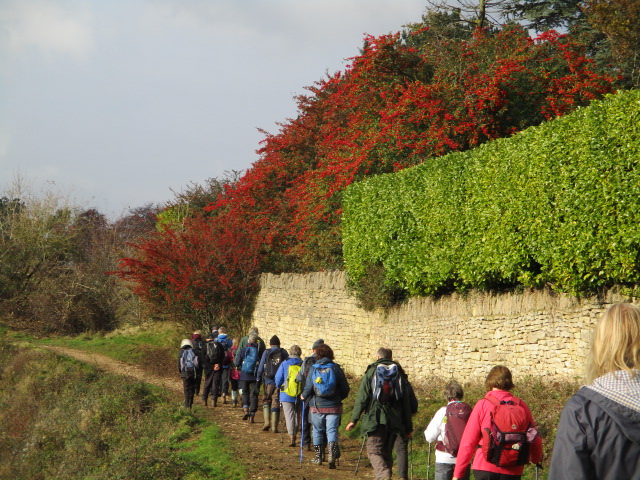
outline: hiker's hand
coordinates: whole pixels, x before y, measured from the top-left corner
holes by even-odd
[[[214,371],[218,371],[220,369],[220,365],[219,364],[215,364],[214,367]]]
[[[346,427],[346,431],[350,431],[355,427],[355,423],[354,422],[350,422]]]

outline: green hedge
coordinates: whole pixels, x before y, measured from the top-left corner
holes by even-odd
[[[352,281],[359,282],[372,265],[383,265],[388,285],[397,285],[413,295],[433,294],[454,289],[552,286],[556,290],[572,293],[589,292],[613,285],[633,285],[639,282],[640,217],[640,91],[634,90],[611,95],[569,115],[526,130],[509,138],[493,141],[474,150],[431,159],[422,165],[354,184],[345,191],[343,207],[343,240],[346,269]]]

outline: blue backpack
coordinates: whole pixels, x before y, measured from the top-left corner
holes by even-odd
[[[314,394],[320,397],[330,397],[334,395],[336,391],[336,385],[337,381],[333,363],[327,363],[325,364],[314,364],[311,368],[311,375],[313,382]]]
[[[402,385],[402,380],[398,365],[392,363],[390,364],[381,364],[377,365],[372,379],[372,389],[373,399],[384,405],[403,398]]]
[[[196,364],[196,356],[194,351],[190,347],[182,352],[182,358],[181,367],[182,373],[188,377],[195,376]]]
[[[250,374],[255,375],[256,370],[258,362],[258,348],[253,346],[247,346],[246,349],[245,355],[242,362],[241,369],[242,372]]]

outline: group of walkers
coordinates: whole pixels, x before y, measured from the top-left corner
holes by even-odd
[[[278,432],[281,407],[291,446],[296,446],[297,434],[301,435],[299,444],[315,451],[312,463],[335,468],[340,455],[338,428],[341,422],[343,400],[348,396],[350,388],[342,368],[334,361],[333,349],[321,339],[314,342],[311,355],[302,360],[302,349],[295,344],[288,351],[280,347],[278,336],[271,337],[268,349],[254,326],[240,342],[229,340],[223,327],[207,335],[204,345],[198,346],[199,332],[182,342],[179,367],[184,383],[186,407],[191,408],[194,396],[198,394],[203,370],[205,378],[202,396],[205,406],[210,393],[214,408],[221,396],[225,404],[230,386],[233,406],[237,405],[240,391],[244,420],[253,423],[258,406],[258,394],[263,383],[263,430]],[[623,302],[608,309],[597,324],[592,342],[588,367],[589,384],[581,388],[567,403],[561,414],[548,476],[549,480],[579,480],[640,479],[640,307]],[[526,464],[532,462],[538,466],[542,459],[542,439],[527,403],[510,393],[514,386],[511,371],[499,364],[491,369],[485,380],[486,395],[472,407],[463,402],[463,390],[459,383],[451,380],[444,389],[446,404],[437,411],[424,432],[429,447],[435,442],[435,480],[469,479],[471,469],[475,480],[519,480]],[[377,360],[367,367],[357,393],[351,418],[345,429],[350,432],[359,424],[365,447],[377,480],[391,480],[394,450],[399,478],[408,478],[408,445],[413,434],[412,415],[416,413],[418,403],[407,376],[399,363],[393,360],[391,349],[381,348],[376,352]],[[212,360],[207,354],[215,348],[207,347],[210,342],[221,344],[223,353]]]

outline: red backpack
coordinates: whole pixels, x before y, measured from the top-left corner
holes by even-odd
[[[482,448],[485,458],[488,462],[500,467],[509,467],[525,465],[529,462],[530,450],[530,445],[538,434],[537,430],[531,425],[525,408],[521,406],[519,399],[515,397],[507,401],[501,401],[491,395],[484,398],[495,405],[495,409],[490,413],[491,417],[490,428],[485,428],[482,434]]]
[[[448,404],[446,408],[445,415],[443,419],[445,426],[443,440],[436,445],[436,449],[449,453],[456,458],[460,443],[465,427],[472,410],[471,406],[464,402],[457,401]]]

